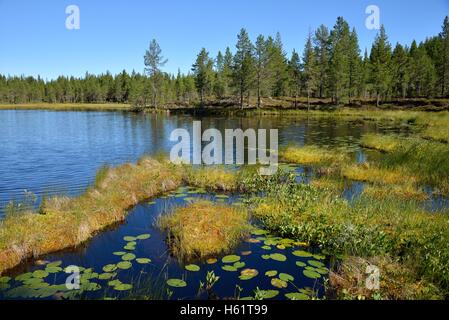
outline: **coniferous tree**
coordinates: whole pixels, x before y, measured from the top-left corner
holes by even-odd
[[[150,43],[149,49],[146,52],[144,58],[144,63],[146,67],[145,70],[151,79],[152,89],[152,103],[155,108],[157,108],[157,96],[161,86],[162,76],[161,68],[169,61],[162,56],[162,51],[159,45],[154,38]]]
[[[391,62],[392,80],[392,91],[393,95],[402,98],[406,98],[407,93],[410,80],[409,69],[410,69],[407,49],[402,46],[401,44],[397,43],[394,50],[393,50]]]
[[[376,37],[373,44],[371,51],[370,57],[371,71],[371,82],[376,95],[376,105],[379,106],[381,101],[381,99],[385,98],[390,87],[391,79],[391,67],[390,63],[391,57],[391,46],[388,40],[385,30],[384,26],[382,24],[380,31]]]
[[[294,98],[294,106],[297,107],[297,99],[300,93],[301,83],[301,63],[299,55],[294,49],[291,58],[289,62],[290,82],[290,86],[291,86]]]
[[[307,93],[307,101],[309,107],[310,105],[310,98],[312,94],[316,88],[318,83],[319,73],[318,67],[312,42],[312,35],[309,33],[305,46],[303,54],[303,72],[304,86]]]
[[[211,86],[213,74],[213,60],[209,58],[209,54],[204,47],[198,55],[195,63],[192,67],[192,71],[195,77],[195,84],[197,89],[200,96],[200,102],[201,106],[204,106],[204,98]]]
[[[317,62],[319,71],[318,83],[319,89],[319,98],[324,98],[327,93],[327,89],[329,85],[329,70],[330,50],[330,46],[329,31],[327,27],[322,24],[315,32],[314,42]]]

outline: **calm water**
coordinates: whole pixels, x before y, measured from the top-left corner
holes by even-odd
[[[93,180],[96,172],[101,165],[108,164],[115,165],[130,161],[135,161],[144,154],[154,154],[161,151],[166,153],[173,144],[169,139],[171,131],[176,128],[191,128],[193,120],[202,120],[202,129],[216,128],[222,131],[226,128],[261,128],[266,129],[275,128],[279,129],[280,146],[292,142],[299,144],[314,144],[357,149],[357,142],[361,135],[370,132],[394,130],[387,125],[346,121],[323,118],[319,119],[273,116],[239,118],[219,117],[198,119],[190,116],[181,116],[149,115],[115,112],[68,112],[34,111],[0,110],[0,207],[2,208],[11,200],[21,200],[26,189],[40,197],[51,194],[64,194],[75,195],[83,191]]]

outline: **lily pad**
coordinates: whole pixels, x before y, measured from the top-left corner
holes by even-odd
[[[286,297],[291,300],[309,300],[309,296],[303,293],[299,293],[299,292],[297,293],[291,293],[285,294]]]
[[[186,265],[185,268],[187,271],[196,272],[200,271],[200,267],[199,266],[194,264],[189,264],[191,265]]]
[[[225,265],[221,267],[223,268],[222,269],[225,271],[232,272],[236,272],[237,270],[238,269],[233,266],[229,265]]]
[[[325,266],[325,264],[319,261],[313,260],[309,260],[308,263],[310,265],[317,268],[324,268]]]
[[[126,270],[132,267],[132,263],[128,261],[122,261],[118,263],[117,266],[119,269]]]
[[[135,259],[136,257],[135,255],[131,253],[128,253],[122,256],[122,260],[127,261],[131,261]]]
[[[273,253],[275,254],[271,254],[270,257],[273,260],[281,262],[285,262],[287,259],[285,255],[278,253]]]
[[[280,279],[287,282],[291,281],[290,282],[294,281],[294,277],[289,274],[285,273],[280,273],[279,275],[279,279]]]
[[[0,283],[8,283],[11,279],[11,277],[3,276],[5,277],[0,277]]]
[[[254,235],[264,235],[269,233],[268,231],[261,229],[254,229],[256,230],[252,230],[251,233]]]
[[[277,290],[259,290],[259,294],[264,298],[262,299],[270,299],[274,298],[279,295],[279,291]]]
[[[125,236],[123,239],[128,242],[133,242],[137,240],[137,238],[133,236]]]
[[[298,257],[310,257],[314,256],[310,253],[302,250],[295,250],[297,251],[293,251],[292,254]]]
[[[15,278],[16,281],[23,281],[29,279],[33,277],[33,274],[29,272],[27,273],[25,273],[20,275]]]
[[[240,280],[249,280],[257,276],[260,273],[255,269],[246,269],[241,271],[241,275],[239,277]]]
[[[261,247],[262,249],[266,250],[270,250],[273,249],[269,246],[265,245]]]
[[[37,270],[33,272],[33,277],[38,278],[45,278],[50,274],[46,271],[42,270]]]
[[[310,270],[306,270],[308,269],[304,270],[303,271],[304,276],[305,276],[312,279],[317,279],[321,277],[321,274],[317,272]]]
[[[234,262],[233,267],[237,269],[241,269],[241,268],[245,267],[246,263],[245,265],[245,262],[240,261],[235,263]]]
[[[114,277],[115,275],[116,277],[116,273],[102,273],[101,275],[100,273],[98,278],[101,280],[108,280]]]
[[[130,284],[121,283],[113,287],[114,290],[119,291],[127,291],[132,289],[134,287]]]
[[[187,284],[184,280],[178,279],[169,279],[168,278],[167,283],[168,286],[177,288],[186,287],[187,285]]]
[[[217,263],[218,260],[215,258],[210,258],[206,260],[206,263],[210,265],[213,264]]]
[[[61,267],[53,267],[47,266],[45,270],[47,272],[51,274],[54,273],[52,274],[60,272],[63,270]]]
[[[47,266],[48,267],[52,268],[53,267],[60,267],[62,265],[62,261],[53,261],[55,262],[48,263]]]
[[[151,263],[152,260],[148,258],[138,258],[136,259],[137,263],[142,264],[147,264]]]
[[[260,257],[264,260],[266,260],[270,259],[270,255],[263,255]]]
[[[242,256],[246,256],[251,255],[252,251],[242,251],[241,254]]]
[[[274,270],[269,270],[271,271],[268,271],[264,274],[268,277],[275,277],[278,273],[278,271]]]
[[[279,288],[283,289],[281,288],[286,288],[288,286],[287,282],[278,278],[274,278],[271,280],[271,284],[275,287]]]
[[[152,236],[149,234],[142,234],[136,237],[138,240],[145,240],[150,238]]]
[[[222,260],[223,263],[234,263],[240,260],[240,257],[236,255],[230,255],[223,257]]]
[[[114,252],[113,255],[120,256],[122,256],[126,254],[126,252],[120,251],[116,252]]]
[[[296,264],[298,267],[306,267],[307,265],[307,264],[301,261],[297,261]]]
[[[109,265],[105,265],[102,269],[104,270],[102,271],[108,272],[112,272],[116,270],[117,269],[117,265],[113,264],[107,264]]]

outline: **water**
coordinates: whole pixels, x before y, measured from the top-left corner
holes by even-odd
[[[42,280],[36,275],[38,271],[49,270],[45,265],[41,266],[30,263],[21,266],[9,274],[15,279],[0,285],[0,299],[49,299],[68,298],[83,299],[128,298],[177,299],[234,299],[238,297],[254,297],[254,293],[257,288],[278,291],[276,299],[287,299],[285,295],[290,293],[303,294],[303,298],[322,297],[324,293],[323,281],[328,272],[327,263],[325,257],[297,244],[290,247],[278,247],[274,242],[283,240],[263,235],[251,235],[252,240],[260,239],[258,243],[244,241],[231,253],[237,255],[244,264],[234,271],[226,271],[221,268],[226,265],[232,266],[232,263],[221,262],[223,255],[214,257],[219,261],[210,265],[204,261],[192,261],[201,268],[196,272],[186,271],[185,264],[170,255],[170,251],[165,241],[167,235],[154,225],[157,217],[168,212],[175,206],[183,206],[190,202],[190,197],[239,205],[244,200],[234,194],[224,199],[213,194],[187,194],[187,188],[180,188],[178,192],[148,203],[143,203],[135,207],[123,222],[96,236],[85,246],[75,249],[45,256],[45,264],[58,262],[59,270],[45,274]],[[135,258],[131,260],[131,268],[124,270],[117,269],[111,272],[116,274],[110,279],[101,279],[100,275],[105,273],[104,266],[120,262],[124,258],[113,254],[121,251],[131,253],[137,257],[151,259],[149,264],[139,264]],[[75,266],[88,269],[90,273],[84,270],[81,274],[82,287],[85,291],[79,296],[77,291],[68,291],[64,285],[68,275],[62,270],[69,266]],[[284,283],[282,288],[276,288],[270,283],[275,276],[267,276],[266,271],[275,271],[280,278],[282,273],[293,277]],[[207,273],[213,271],[220,279],[210,290],[200,290],[200,282],[206,283]],[[150,239],[138,240],[134,250],[124,249],[126,236],[136,236],[150,234]],[[133,284],[132,290],[119,291],[109,282],[118,280],[123,284]],[[241,272],[246,269],[258,270],[254,278],[247,280],[240,279]],[[187,286],[180,288],[167,286],[168,279],[181,279]],[[271,254],[280,254],[285,257],[285,261],[262,258]],[[317,279],[306,276],[308,270],[318,270],[323,274],[317,274]],[[299,257],[293,253],[297,250],[310,252],[309,257]],[[322,265],[316,269],[313,264]],[[267,244],[268,238],[272,243]]]
[[[204,117],[200,119],[185,115],[168,116],[164,115],[150,115],[116,112],[71,112],[0,110],[0,208],[4,207],[10,200],[21,200],[25,189],[37,195],[39,201],[44,195],[57,194],[78,195],[92,182],[99,167],[104,164],[115,165],[136,160],[143,155],[169,151],[173,144],[169,139],[171,131],[176,128],[185,128],[191,130],[192,120],[202,120],[202,129],[216,128],[223,132],[225,128],[250,128],[279,129],[279,144],[284,145],[292,142],[300,145],[313,144],[323,146],[347,148],[357,150],[358,139],[365,133],[393,130],[388,124],[378,124],[370,122],[346,121],[327,118],[301,118],[289,116],[257,116],[241,118],[233,117]]]

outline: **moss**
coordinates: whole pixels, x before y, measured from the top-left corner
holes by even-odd
[[[175,209],[173,213],[168,215],[164,215],[159,218],[158,223],[161,228],[168,231],[169,235],[169,244],[172,251],[175,256],[182,260],[188,260],[196,258],[203,258],[228,251],[236,245],[249,230],[248,216],[247,212],[243,209],[230,206],[216,204],[206,201],[198,201],[186,207],[182,207]]]

